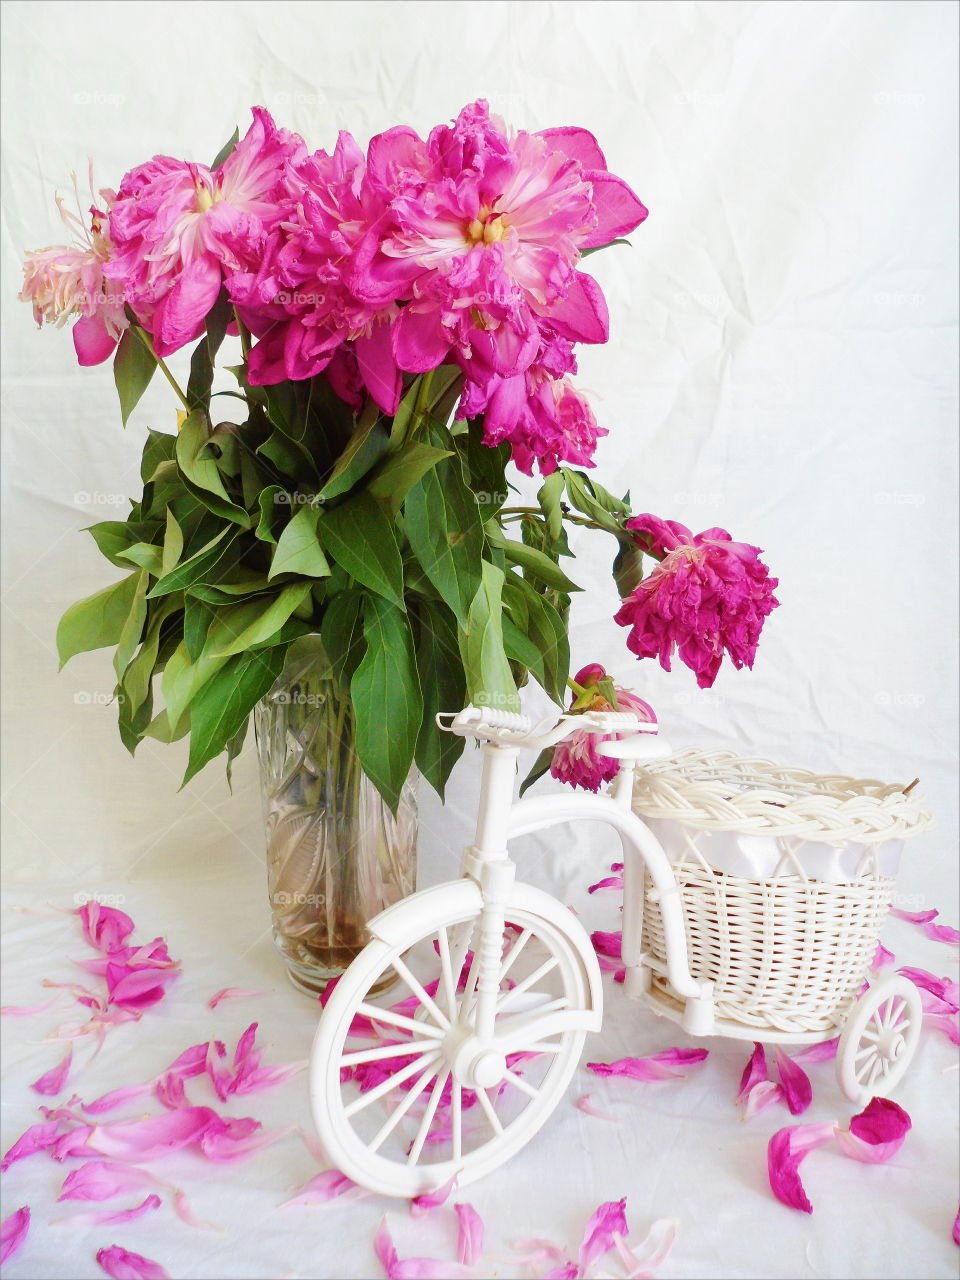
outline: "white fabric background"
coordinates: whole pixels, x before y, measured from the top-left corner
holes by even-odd
[[[399,121],[425,131],[479,95],[517,126],[585,125],[652,211],[632,243],[589,260],[611,305],[611,343],[582,353],[580,378],[609,434],[597,451],[598,478],[645,510],[759,544],[782,586],[752,673],[724,670],[712,691],[698,691],[691,672],[636,664],[612,621],[611,542],[599,534],[575,534],[574,664],[599,660],[654,704],[671,741],[733,745],[799,764],[922,783],[940,825],[908,847],[898,904],[940,908],[955,923],[956,356],[956,7],[945,3],[235,3],[8,3],[4,5],[3,395],[6,714],[5,869],[11,904],[40,912],[10,915],[10,1003],[32,1003],[40,977],[79,951],[69,925],[41,904],[71,905],[74,894],[120,894],[146,937],[162,931],[190,967],[165,1013],[126,1030],[127,1078],[110,1077],[107,1050],[81,1093],[150,1076],[170,1045],[208,1036],[201,1000],[222,985],[276,988],[255,1012],[286,1057],[304,1056],[314,1012],[285,988],[268,943],[255,758],[244,752],[230,797],[217,764],[178,794],[183,752],[147,741],[133,762],[116,737],[109,655],[82,655],[57,677],[53,635],[62,609],[114,577],[81,526],[114,516],[134,493],[145,426],[173,430],[176,406],[159,378],[123,432],[109,366],[78,370],[68,333],[38,332],[16,294],[21,253],[63,239],[51,196],[92,156],[100,186],[157,152],[208,161],[256,102],[320,147],[349,127],[361,141]],[[729,1099],[744,1053],[722,1042],[697,1083],[606,1091],[637,1124],[612,1132],[568,1107],[536,1145],[470,1195],[500,1239],[541,1234],[575,1245],[585,1219],[600,1200],[626,1194],[638,1233],[655,1217],[680,1217],[682,1236],[666,1276],[941,1276],[956,1267],[948,1237],[956,1143],[947,1042],[931,1040],[901,1094],[918,1130],[891,1168],[868,1171],[831,1158],[812,1222],[779,1208],[764,1190],[763,1147],[784,1114],[738,1129]],[[217,1219],[233,1230],[215,1250],[175,1226],[116,1229],[121,1243],[162,1259],[175,1276],[369,1275],[375,1266],[368,1240],[384,1204],[370,1201],[290,1230],[267,1213],[310,1168],[284,1144],[239,1179]],[[447,808],[422,795],[421,883],[452,874],[474,802],[475,760],[455,774]],[[530,843],[524,872],[577,906],[616,850],[596,837]],[[681,1039],[615,993],[595,1058],[649,1052]],[[5,1146],[31,1121],[25,1083],[53,1062],[20,1022],[10,1057]],[[35,1233],[10,1275],[94,1275],[91,1248],[66,1261],[60,1235]],[[890,933],[901,960],[954,974],[950,953],[897,924]],[[815,1120],[846,1114],[825,1070]],[[19,1177],[18,1187],[55,1187],[47,1164]],[[265,1215],[261,1242],[235,1229],[251,1213]],[[615,928],[610,900],[589,905],[597,924]],[[282,1100],[305,1117],[302,1090],[288,1086]],[[218,1026],[242,1029],[241,1014],[223,1007]],[[129,1053],[158,1059],[131,1074]]]

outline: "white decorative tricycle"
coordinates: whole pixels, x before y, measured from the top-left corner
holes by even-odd
[[[530,1140],[558,1105],[580,1060],[585,1035],[602,1025],[601,970],[590,939],[571,911],[543,890],[517,880],[507,843],[520,836],[561,823],[589,820],[610,824],[620,835],[624,853],[623,959],[626,991],[692,1034],[805,1045],[840,1035],[836,1066],[842,1089],[857,1104],[891,1091],[902,1077],[916,1048],[922,1013],[918,990],[903,976],[886,977],[862,989],[892,891],[900,840],[929,824],[929,815],[901,788],[786,770],[726,753],[672,752],[651,725],[630,714],[598,712],[562,716],[554,725],[536,727],[524,716],[469,706],[443,727],[482,742],[483,768],[476,838],[463,854],[461,878],[413,894],[368,922],[371,940],[331,992],[318,1027],[310,1066],[315,1124],[330,1160],[354,1181],[381,1194],[410,1197],[435,1189],[456,1176],[461,1187],[499,1167]],[[616,735],[599,748],[621,763],[608,795],[554,794],[513,801],[519,750],[544,749],[581,730]],[[371,994],[398,978],[408,995],[393,1005]],[[717,857],[702,850],[705,834],[721,845]]]

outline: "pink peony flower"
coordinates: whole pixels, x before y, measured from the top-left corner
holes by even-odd
[[[286,165],[306,152],[298,135],[279,129],[266,109],[254,107],[254,121],[232,153],[214,172],[204,165],[158,155],[126,174],[110,211],[110,236],[115,248],[104,274],[123,285],[127,299],[141,322],[152,333],[156,351],[164,357],[199,336],[206,316],[217,300],[225,274],[251,270],[261,254],[267,236],[288,211],[281,179]]]
[[[640,658],[657,656],[667,672],[675,645],[682,661],[696,673],[698,685],[704,689],[714,683],[725,649],[736,667],[752,667],[764,619],[779,603],[772,593],[778,582],[759,558],[759,548],[733,541],[725,529],[711,528],[695,536],[684,525],[644,514],[626,522],[641,548],[662,561],[622,603],[614,621],[630,629],[627,647]]]
[[[550,772],[558,780],[596,793],[604,783],[611,781],[618,771],[619,763],[616,759],[600,755],[596,749],[603,742],[620,738],[623,734],[599,734],[580,730],[558,744],[554,751]],[[614,685],[618,711],[636,713],[641,720],[656,724],[656,716],[650,705],[628,690]],[[575,684],[588,688],[598,685],[606,676],[604,668],[598,664],[593,664],[580,670],[574,680]],[[588,709],[593,710],[614,710],[608,700],[598,691]]]
[[[125,314],[123,292],[105,278],[105,267],[112,253],[111,242],[105,230],[107,213],[94,205],[89,209],[90,223],[85,222],[75,179],[74,184],[79,216],[67,210],[59,197],[57,202],[61,217],[75,237],[73,244],[54,246],[27,254],[23,265],[24,283],[18,299],[32,303],[34,318],[39,326],[48,323],[61,327],[71,318],[77,317],[73,330],[73,340],[79,363],[85,367],[101,363],[112,354],[128,321]],[[93,180],[91,171],[90,184],[93,199]],[[100,192],[101,199],[111,193]]]

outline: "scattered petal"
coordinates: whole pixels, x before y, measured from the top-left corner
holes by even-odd
[[[419,1258],[399,1259],[388,1227],[385,1215],[374,1237],[374,1249],[389,1280],[457,1280],[461,1277],[471,1277],[476,1274],[473,1270],[457,1263],[431,1258]]]
[[[934,920],[939,914],[938,910],[932,909],[921,912],[909,912],[890,906],[889,911],[890,915],[899,919],[919,925],[924,925]]]
[[[88,1104],[83,1104],[83,1110],[90,1115],[100,1115],[137,1098],[143,1097],[151,1093],[153,1087],[151,1083],[146,1085],[130,1086],[118,1089],[105,1094]]]
[[[31,1006],[6,1006],[0,1007],[0,1016],[8,1016],[12,1017],[29,1016],[46,1010],[54,1005],[60,999],[58,995],[45,1002]]]
[[[30,1210],[28,1206],[23,1206],[8,1216],[0,1225],[0,1263],[4,1263],[14,1255],[21,1248],[29,1230],[30,1222]]]
[[[884,1163],[898,1151],[912,1126],[909,1115],[892,1100],[884,1098],[873,1098],[863,1111],[851,1119],[848,1131],[837,1127],[836,1136],[841,1149],[847,1156],[868,1163]]]
[[[785,1100],[783,1088],[778,1083],[768,1080],[762,1080],[752,1086],[741,1103],[742,1111],[741,1120],[746,1121],[751,1119],[776,1101]]]
[[[626,1267],[628,1280],[651,1280],[656,1275],[656,1271],[668,1257],[674,1246],[679,1224],[676,1220],[664,1220],[655,1221],[643,1241],[635,1248],[630,1247],[619,1235],[615,1237],[615,1245]],[[646,1256],[638,1257],[638,1250]]]
[[[209,1230],[215,1230],[219,1229],[213,1224],[198,1220],[183,1190],[176,1189],[174,1193],[173,1205],[177,1216],[188,1225],[196,1229]]]
[[[871,966],[872,971],[876,974],[880,974],[892,967],[895,962],[896,958],[894,954],[886,948],[878,940]]]
[[[457,1184],[457,1175],[454,1176],[433,1192],[424,1193],[411,1199],[410,1204],[410,1213],[412,1217],[421,1217],[434,1208],[444,1204],[455,1189]]]
[[[64,1180],[58,1200],[103,1201],[145,1186],[166,1187],[165,1183],[160,1182],[149,1172],[135,1166],[105,1161],[92,1160],[71,1171]]]
[[[799,1176],[799,1165],[810,1151],[830,1141],[834,1136],[834,1126],[827,1124],[813,1124],[786,1127],[776,1132],[771,1138],[768,1145],[768,1174],[771,1187],[776,1197],[787,1206],[809,1214],[813,1212],[812,1206],[806,1195]]]
[[[328,1169],[316,1175],[301,1188],[292,1199],[285,1202],[281,1207],[326,1204],[333,1200],[347,1198],[354,1201],[370,1194],[337,1169]]]
[[[111,1248],[98,1250],[96,1259],[102,1270],[114,1280],[169,1280],[168,1272],[160,1265],[138,1254],[130,1252],[114,1244]]]
[[[953,1241],[960,1247],[960,1208],[958,1211],[953,1223],[952,1234]]]
[[[808,1064],[818,1063],[835,1058],[839,1044],[839,1036],[833,1039],[802,1047],[793,1054],[793,1061]]]
[[[611,876],[605,878],[594,884],[588,887],[588,893],[592,894],[601,889],[610,888],[623,889],[623,876]]]
[[[593,1117],[616,1122],[616,1117],[596,1107],[593,1102],[593,1094],[586,1094],[577,1099],[574,1105],[584,1113]]]
[[[628,1228],[625,1214],[626,1198],[606,1203],[600,1205],[588,1221],[580,1247],[578,1256],[579,1274],[584,1276],[590,1266],[613,1247],[615,1236],[628,1237]]]
[[[44,1096],[54,1096],[62,1091],[67,1081],[72,1064],[73,1051],[71,1044],[60,1063],[31,1084],[31,1088]]]
[[[129,1209],[75,1214],[57,1220],[57,1224],[66,1223],[76,1224],[83,1223],[96,1226],[107,1225],[117,1225],[138,1219],[146,1213],[158,1209],[163,1205],[160,1197],[155,1194],[151,1193],[138,1205]]]
[[[207,1003],[207,1007],[212,1010],[225,1000],[261,997],[271,994],[266,991],[257,991],[238,988],[224,988],[215,993]]]
[[[687,1072],[679,1068],[698,1064],[707,1058],[709,1050],[695,1049],[671,1048],[646,1058],[627,1057],[611,1063],[587,1063],[588,1068],[600,1076],[624,1076],[641,1081],[651,1081],[684,1077]]]
[[[775,1060],[786,1102],[791,1114],[802,1114],[808,1107],[812,1099],[812,1088],[809,1078],[799,1065],[777,1046],[775,1050]]]
[[[484,1225],[478,1213],[470,1204],[455,1204],[454,1208],[458,1219],[458,1261],[468,1266],[474,1265],[482,1254],[485,1235]]]
[[[960,946],[960,931],[951,926],[930,923],[922,926],[924,934],[933,940],[954,946]]]
[[[5,1154],[0,1162],[0,1171],[4,1171],[17,1161],[52,1147],[61,1137],[62,1121],[58,1116],[29,1127]]]
[[[591,935],[591,941],[598,956],[605,956],[618,960],[622,959],[622,932],[612,932],[594,931]]]
[[[753,1051],[742,1074],[736,1101],[739,1105],[746,1101],[751,1091],[757,1084],[767,1081],[767,1069],[764,1045],[759,1042],[755,1042]]]

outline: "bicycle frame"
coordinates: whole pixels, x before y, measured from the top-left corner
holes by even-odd
[[[513,791],[520,748],[501,741],[484,741],[480,800],[475,842],[464,851],[460,872],[480,885],[483,900],[478,937],[467,985],[469,991],[476,976],[476,1033],[482,1041],[493,1037],[500,982],[506,899],[515,878],[516,865],[507,853],[509,840],[568,821],[599,821],[616,829],[624,852],[624,890],[623,959],[631,980],[629,993],[636,996],[649,984],[650,972],[642,952],[642,903],[644,868],[649,873],[663,913],[666,948],[666,972],[675,991],[685,1000],[682,1026],[693,1035],[709,1034],[714,1024],[712,984],[695,980],[690,972],[679,890],[666,853],[652,832],[630,809],[637,759],[623,756],[610,795],[556,794],[513,801]],[[450,953],[453,973],[460,973],[466,954],[468,938],[459,939]]]

